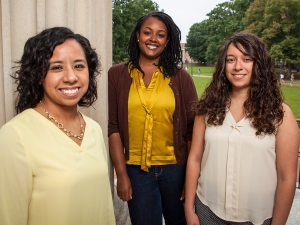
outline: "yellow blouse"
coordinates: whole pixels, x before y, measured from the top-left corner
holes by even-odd
[[[27,109],[15,117],[0,129],[0,225],[7,225],[104,225],[115,225],[115,220],[108,171],[107,154],[101,128],[95,121],[83,115],[83,119],[86,123],[85,133],[80,147],[55,125],[33,109]]]
[[[154,73],[148,88],[144,84],[142,74],[137,69],[133,69],[130,74],[133,79],[129,94],[128,103],[128,116],[129,138],[129,159],[126,164],[141,165],[142,170],[147,171],[153,165],[158,165],[175,164],[176,160],[174,151],[173,134],[173,116],[175,109],[175,99],[174,94],[169,85],[170,80],[169,78],[165,78],[158,68]]]

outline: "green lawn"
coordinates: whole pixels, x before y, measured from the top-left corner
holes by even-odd
[[[200,75],[211,76],[213,76],[212,75],[214,71],[214,67],[208,66],[196,66],[189,64],[184,64],[183,66],[185,69],[186,65],[188,67],[188,71],[189,73],[194,75],[198,75],[198,69],[200,69]],[[287,72],[286,70],[281,70],[281,73],[284,74],[284,79],[286,83],[289,83],[290,81],[290,77],[288,77]],[[300,84],[300,73],[294,73],[295,79],[294,84]],[[275,70],[279,78],[280,69],[276,68]]]
[[[298,119],[300,119],[300,86],[287,86],[281,85],[281,89],[284,96],[284,100],[287,105],[291,108],[293,112],[295,117]]]
[[[184,69],[187,66],[188,68],[188,72],[191,74],[196,75],[198,74],[198,70],[200,67],[200,75],[206,75],[211,76],[212,75],[214,71],[214,67],[203,66],[199,67],[201,66],[191,66],[189,63],[188,67],[186,64],[183,65]]]
[[[284,100],[286,104],[290,106],[296,118],[300,119],[300,86],[289,86],[281,85],[281,89],[284,96]],[[197,90],[198,95],[200,96],[204,90],[206,86],[210,81],[211,80],[210,78],[196,77],[194,75],[193,79]]]

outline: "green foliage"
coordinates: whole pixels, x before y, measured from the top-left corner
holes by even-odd
[[[220,48],[223,44],[231,35],[244,29],[244,25],[242,21],[246,11],[253,0],[231,0],[226,2],[219,4],[209,13],[206,15],[210,18],[199,23],[194,24],[190,29],[189,33],[187,37],[187,50],[193,59],[199,61],[206,61],[211,63],[215,63],[219,52]]]
[[[264,24],[265,22],[262,18],[264,14],[265,4],[266,0],[254,0],[252,4],[249,7],[245,14],[245,16],[242,20],[246,32],[249,32],[254,33],[259,36],[261,37],[261,34],[264,28]]]
[[[246,16],[243,20],[244,24],[247,28],[246,30],[256,34],[262,38],[268,47],[270,54],[273,58],[282,58],[287,64],[299,62],[300,54],[300,15],[299,11],[300,5],[300,0],[255,0],[246,12]]]
[[[231,31],[229,34],[229,27],[231,26],[232,22],[230,19],[232,13],[231,2],[225,2],[220,4],[219,4],[209,13],[206,15],[210,17],[207,21],[207,28],[209,35],[208,34],[209,37],[207,41],[208,45],[207,49],[206,56],[207,61],[212,63],[216,62],[219,50],[221,46],[224,42],[231,34]]]
[[[208,36],[206,20],[205,20],[200,23],[196,23],[191,27],[188,35],[187,36],[186,50],[187,50],[191,58],[199,62],[206,62],[205,56],[207,49],[207,42]]]
[[[158,4],[150,0],[113,0],[113,10],[112,8],[113,14],[113,64],[128,60],[127,59],[128,57],[126,50],[125,52],[125,47],[129,39],[131,32],[135,25],[137,20],[142,16],[147,13],[154,11],[158,11]]]
[[[217,58],[220,48],[229,37],[235,33],[242,31],[244,27],[242,20],[249,6],[254,0],[230,0],[230,1],[219,4],[209,13],[206,15],[210,17],[207,22],[209,35],[206,56],[207,61],[212,63],[216,62]]]

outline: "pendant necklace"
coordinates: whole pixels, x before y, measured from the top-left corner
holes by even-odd
[[[61,123],[58,121],[52,116],[49,113],[44,107],[42,101],[40,101],[40,104],[44,111],[47,116],[48,119],[52,122],[60,129],[69,137],[73,137],[78,139],[81,140],[83,139],[84,134],[85,130],[83,125],[79,117],[79,112],[77,112],[77,116],[79,120],[80,124],[81,134],[79,135],[74,134],[70,131],[67,131],[64,127],[63,123]]]

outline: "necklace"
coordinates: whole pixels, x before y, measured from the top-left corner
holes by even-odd
[[[49,113],[44,107],[42,101],[40,101],[40,104],[44,111],[47,116],[47,117],[51,122],[55,123],[56,126],[60,129],[69,137],[73,137],[78,139],[81,140],[83,139],[84,133],[85,132],[83,124],[82,124],[78,114],[78,112],[77,111],[77,116],[79,120],[80,124],[81,132],[83,132],[79,135],[74,134],[70,131],[68,131],[65,129],[63,124],[58,121],[52,116]]]

